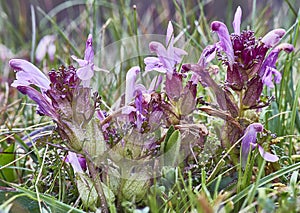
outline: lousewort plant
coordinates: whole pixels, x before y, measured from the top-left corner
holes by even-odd
[[[255,146],[257,132],[262,132],[263,128],[262,124],[257,124],[257,118],[261,109],[269,105],[273,98],[271,97],[267,99],[261,96],[264,84],[270,89],[274,87],[274,82],[279,83],[281,79],[281,73],[276,68],[276,62],[279,53],[282,49],[289,54],[293,49],[293,45],[285,43],[277,45],[286,32],[282,29],[276,29],[271,31],[262,38],[256,38],[251,30],[240,31],[242,11],[240,7],[238,7],[234,17],[233,25],[234,33],[230,34],[225,24],[221,22],[217,21],[212,22],[211,27],[212,31],[217,33],[220,41],[213,45],[205,48],[203,54],[210,56],[214,56],[216,50],[217,59],[221,61],[226,70],[226,79],[224,83],[218,83],[213,80],[205,66],[206,65],[201,58],[197,64],[186,64],[183,66],[185,70],[191,70],[195,73],[196,77],[203,86],[211,88],[215,95],[218,106],[218,108],[204,106],[200,108],[208,114],[223,119],[225,123],[221,132],[221,142],[223,146],[229,148],[244,135],[242,146],[243,165],[247,158],[251,143],[253,149]],[[260,145],[258,145],[261,155],[268,161],[277,161],[277,157],[263,151]]]
[[[187,79],[186,73],[181,71],[180,63],[186,52],[174,46],[174,36],[173,27],[170,21],[167,29],[166,46],[158,42],[154,41],[149,44],[149,48],[157,57],[145,57],[146,72],[158,71],[149,86],[138,83],[138,76],[141,72],[140,67],[136,66],[128,70],[126,77],[126,85],[125,92],[119,105],[110,111],[101,108],[101,99],[96,92],[92,93],[90,83],[94,75],[94,71],[105,71],[95,66],[91,34],[87,39],[84,59],[80,59],[75,56],[70,56],[79,64],[79,68],[62,66],[57,70],[50,70],[47,78],[34,64],[22,59],[10,59],[10,65],[16,72],[16,79],[12,85],[37,103],[37,114],[51,117],[57,125],[57,130],[69,150],[66,160],[73,168],[74,172],[78,177],[76,181],[78,188],[84,187],[90,191],[79,191],[83,204],[93,210],[96,209],[98,197],[100,198],[102,210],[107,211],[108,206],[116,200],[130,200],[141,201],[150,186],[151,178],[158,176],[162,168],[166,166],[174,167],[188,156],[193,146],[203,146],[208,131],[203,124],[195,123],[191,114],[196,109],[197,91],[195,82]],[[97,172],[97,168],[102,170],[101,175]]]
[[[208,135],[207,127],[195,119],[194,112],[200,110],[225,121],[220,132],[220,140],[223,147],[228,150],[236,143],[241,141],[241,162],[244,167],[251,152],[256,146],[264,160],[272,162],[279,160],[277,156],[265,151],[256,137],[266,132],[263,125],[256,118],[262,109],[270,104],[272,97],[265,98],[261,95],[265,85],[270,91],[281,79],[281,74],[276,68],[276,62],[280,51],[293,52],[293,46],[285,43],[277,45],[286,32],[282,29],[275,29],[262,38],[257,38],[252,30],[240,31],[242,11],[238,6],[233,23],[234,33],[230,34],[224,22],[213,21],[210,28],[219,36],[219,41],[204,48],[197,64],[186,63],[181,66],[183,59],[187,52],[175,46],[174,30],[171,21],[168,25],[165,44],[155,41],[150,42],[149,49],[154,55],[144,58],[145,70],[138,66],[131,67],[126,73],[125,90],[116,104],[111,108],[102,106],[104,102],[97,92],[92,92],[91,83],[96,71],[108,71],[98,68],[94,63],[93,39],[90,34],[87,39],[83,60],[75,56],[70,56],[80,66],[62,66],[57,70],[50,70],[47,77],[34,64],[22,59],[13,59],[8,63],[16,72],[16,80],[11,85],[36,102],[38,114],[50,117],[56,123],[58,132],[68,150],[65,162],[70,163],[76,176],[76,182],[79,192],[83,206],[95,211],[100,205],[102,212],[108,212],[108,208],[116,203],[118,207],[123,200],[138,202],[142,200],[156,177],[167,174],[166,169],[175,167],[181,163],[188,167],[187,162],[192,157],[194,147],[202,149]],[[217,82],[211,72],[210,62],[217,57],[226,70],[226,79],[224,83]],[[199,94],[199,84],[212,90],[217,104],[209,102]],[[46,51],[52,52],[53,40],[47,39],[40,48],[38,60],[42,60]],[[151,83],[141,83],[139,76],[151,77]],[[232,156],[233,163],[238,163],[238,156],[235,152]]]

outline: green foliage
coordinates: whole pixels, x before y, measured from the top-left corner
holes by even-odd
[[[72,212],[97,211],[98,196],[90,177],[74,175],[70,165],[64,161],[68,148],[62,145],[62,139],[55,133],[43,130],[39,138],[23,136],[53,123],[35,114],[35,105],[8,86],[14,78],[13,73],[8,68],[8,56],[29,59],[34,63],[34,54],[37,42],[46,34],[53,34],[57,35],[55,61],[46,58],[36,66],[46,70],[73,63],[69,55],[81,56],[84,45],[83,41],[88,33],[93,33],[96,56],[95,64],[101,66],[108,57],[113,62],[109,75],[96,75],[97,90],[105,102],[101,107],[108,109],[117,101],[124,88],[125,72],[133,65],[142,64],[143,57],[134,58],[121,62],[114,57],[120,58],[124,52],[121,47],[111,58],[105,46],[130,36],[146,34],[164,34],[168,20],[172,20],[176,33],[181,35],[182,40],[177,41],[190,55],[183,60],[196,63],[204,47],[215,42],[215,35],[211,34],[210,26],[211,20],[218,20],[216,9],[210,10],[210,2],[222,5],[219,1],[163,1],[159,4],[137,3],[137,10],[132,9],[132,1],[124,0],[118,2],[91,0],[62,1],[49,8],[46,1],[27,0],[11,2],[0,1],[0,44],[7,46],[5,58],[0,59],[0,180],[0,211],[10,212]],[[280,14],[273,4],[260,5],[258,1],[252,1],[252,7],[245,13],[245,29],[249,24],[259,36],[263,35],[274,26],[286,27],[288,34],[281,40],[291,43],[295,46],[295,51],[287,57],[280,55],[277,67],[284,77],[273,93],[266,89],[264,95],[269,96],[274,95],[275,99],[268,108],[264,109],[259,119],[270,133],[276,134],[278,138],[263,137],[263,141],[271,145],[271,151],[280,157],[279,163],[267,163],[254,152],[249,155],[247,166],[243,168],[240,164],[233,165],[230,156],[232,149],[227,152],[221,149],[217,129],[213,125],[216,120],[200,112],[193,116],[197,123],[205,123],[209,129],[210,139],[206,141],[204,152],[197,151],[186,161],[179,165],[182,132],[170,126],[158,149],[163,154],[164,166],[161,170],[161,174],[150,180],[147,179],[147,169],[134,173],[130,167],[127,171],[119,171],[115,164],[108,168],[110,172],[101,171],[102,186],[111,212],[214,212],[218,211],[231,212],[300,212],[300,196],[299,179],[300,159],[299,155],[300,129],[299,101],[300,93],[299,72],[300,68],[299,55],[299,45],[300,14],[296,0],[286,0],[282,3],[280,11],[288,10],[293,12],[276,18]],[[140,154],[140,147],[136,148],[126,145],[124,149],[125,155]],[[95,151],[93,157],[97,158],[97,150],[104,153],[103,144],[95,144],[88,149]],[[203,87],[198,94],[208,100],[214,99],[210,92]],[[226,14],[232,14],[235,8],[234,1],[229,1],[227,8],[222,8]],[[221,66],[219,72],[213,78],[225,80],[224,73]],[[132,173],[132,177],[126,180],[120,179],[121,173]],[[137,42],[132,48],[142,49],[141,44]],[[32,148],[27,145],[28,141],[36,142]],[[148,81],[147,77],[142,77],[140,81]],[[216,147],[212,152],[206,147]],[[232,16],[228,15],[228,23]],[[121,145],[114,148],[122,149]],[[240,143],[233,145],[239,147]],[[142,180],[144,174],[146,181]]]
[[[8,165],[12,165],[12,164],[15,159],[15,155],[13,154],[15,149],[15,144],[11,144],[5,149],[4,149],[3,153],[0,154],[0,179],[7,180],[5,181],[11,182],[15,181],[16,177],[16,174],[14,169],[9,167]]]

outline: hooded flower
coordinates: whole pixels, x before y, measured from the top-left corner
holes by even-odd
[[[156,53],[157,57],[148,57],[144,59],[144,64],[145,62],[146,66],[145,70],[146,72],[154,70],[162,73],[166,73],[168,78],[172,78],[172,75],[175,69],[176,64],[177,64],[181,61],[182,57],[182,55],[187,55],[187,52],[179,48],[174,47],[174,32],[173,27],[171,22],[169,22],[167,30],[166,41],[166,46],[158,42],[153,41],[149,44],[149,48],[151,52]]]
[[[264,151],[263,147],[256,142],[257,138],[257,133],[262,132],[263,132],[263,125],[259,123],[253,123],[248,126],[245,131],[243,140],[242,141],[242,163],[243,167],[246,165],[247,159],[251,148],[252,150],[256,147],[258,147],[259,152],[262,157],[267,161],[272,162],[278,161],[279,159],[277,156],[270,153]]]
[[[15,87],[22,93],[29,96],[33,100],[38,104],[37,112],[41,115],[46,115],[53,118],[56,121],[58,121],[58,115],[52,105],[52,102],[46,94],[46,91],[50,89],[50,80],[35,66],[29,62],[25,60],[21,59],[11,59],[9,62],[10,66],[16,71],[16,80],[10,85]],[[33,85],[41,89],[41,92],[30,86]]]
[[[267,86],[270,88],[273,88],[274,86],[272,79],[273,74],[274,76],[274,82],[276,83],[280,83],[282,77],[280,72],[276,70],[276,62],[278,58],[279,53],[283,50],[288,53],[292,52],[294,49],[293,45],[287,43],[283,43],[274,48],[266,58],[263,64],[259,73],[260,77],[262,78],[262,82]]]
[[[94,65],[94,51],[92,45],[92,36],[90,33],[86,42],[86,48],[85,52],[84,59],[80,59],[73,55],[71,56],[73,60],[77,61],[80,67],[77,71],[76,73],[78,77],[82,80],[84,88],[85,87],[89,87],[91,78],[94,76],[94,71],[100,71],[109,72],[106,70],[100,69],[100,68]]]
[[[54,43],[55,39],[56,41],[56,36],[54,35],[47,35],[43,37],[38,44],[36,50],[36,60],[39,62],[43,60],[45,57],[47,53],[48,55],[50,60],[52,61],[54,60],[54,56],[56,51],[56,47]]]

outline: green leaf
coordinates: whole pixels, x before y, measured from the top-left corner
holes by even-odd
[[[167,166],[175,166],[179,156],[181,140],[180,138],[180,134],[179,130],[175,130],[169,138],[167,142],[164,147],[164,164]]]
[[[124,184],[121,190],[122,190],[122,195],[126,200],[131,201],[140,202],[143,198],[147,192],[150,186],[150,178],[146,170],[145,171],[141,171],[136,173],[133,173],[131,177],[129,179],[125,180]]]
[[[15,170],[10,168],[6,168],[2,169],[1,167],[2,167],[10,163],[15,160],[15,155],[13,154],[14,150],[14,144],[12,144],[6,148],[0,155],[0,178],[10,182],[12,182],[16,179],[16,175]]]
[[[92,210],[96,210],[96,204],[98,199],[98,195],[96,190],[91,180],[86,174],[78,173],[77,174],[77,179],[76,183],[79,194],[83,204],[86,208],[88,208]]]
[[[168,141],[170,137],[175,130],[174,126],[172,126],[174,125],[170,126],[166,134],[164,142],[161,144],[161,149],[160,149],[162,153],[164,153],[164,149],[165,145]]]
[[[63,203],[52,197],[48,195],[43,194],[39,194],[39,196],[40,200],[51,206],[52,213],[53,212],[62,212],[79,213],[83,213],[85,212],[81,210],[67,204]],[[6,182],[8,181],[0,180],[3,182],[12,187],[17,189],[25,194],[29,197],[34,200],[37,200],[37,195],[35,191],[32,191],[23,187],[22,187],[17,184]]]
[[[259,180],[257,187],[261,187],[266,184],[286,174],[300,169],[300,161],[299,163],[293,164],[275,172]],[[249,191],[254,185],[255,183],[250,185],[242,191],[236,195],[231,197],[230,199],[224,202],[225,203],[231,201],[235,204],[236,203],[246,196],[248,195]]]
[[[0,212],[24,212],[39,213],[39,206],[37,201],[32,199],[25,194],[21,192],[12,191],[4,190],[5,191],[0,191],[0,201],[1,205],[0,208]]]

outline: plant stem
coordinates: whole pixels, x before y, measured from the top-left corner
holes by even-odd
[[[243,96],[244,94],[242,89],[238,94],[239,96],[239,116],[240,118],[244,117],[244,111],[243,100]]]
[[[101,183],[100,176],[98,175],[93,162],[87,157],[87,164],[88,168],[93,180],[94,184],[95,187],[97,192],[100,199],[101,207],[102,212],[106,213],[110,212],[108,211],[108,207],[104,192]]]

